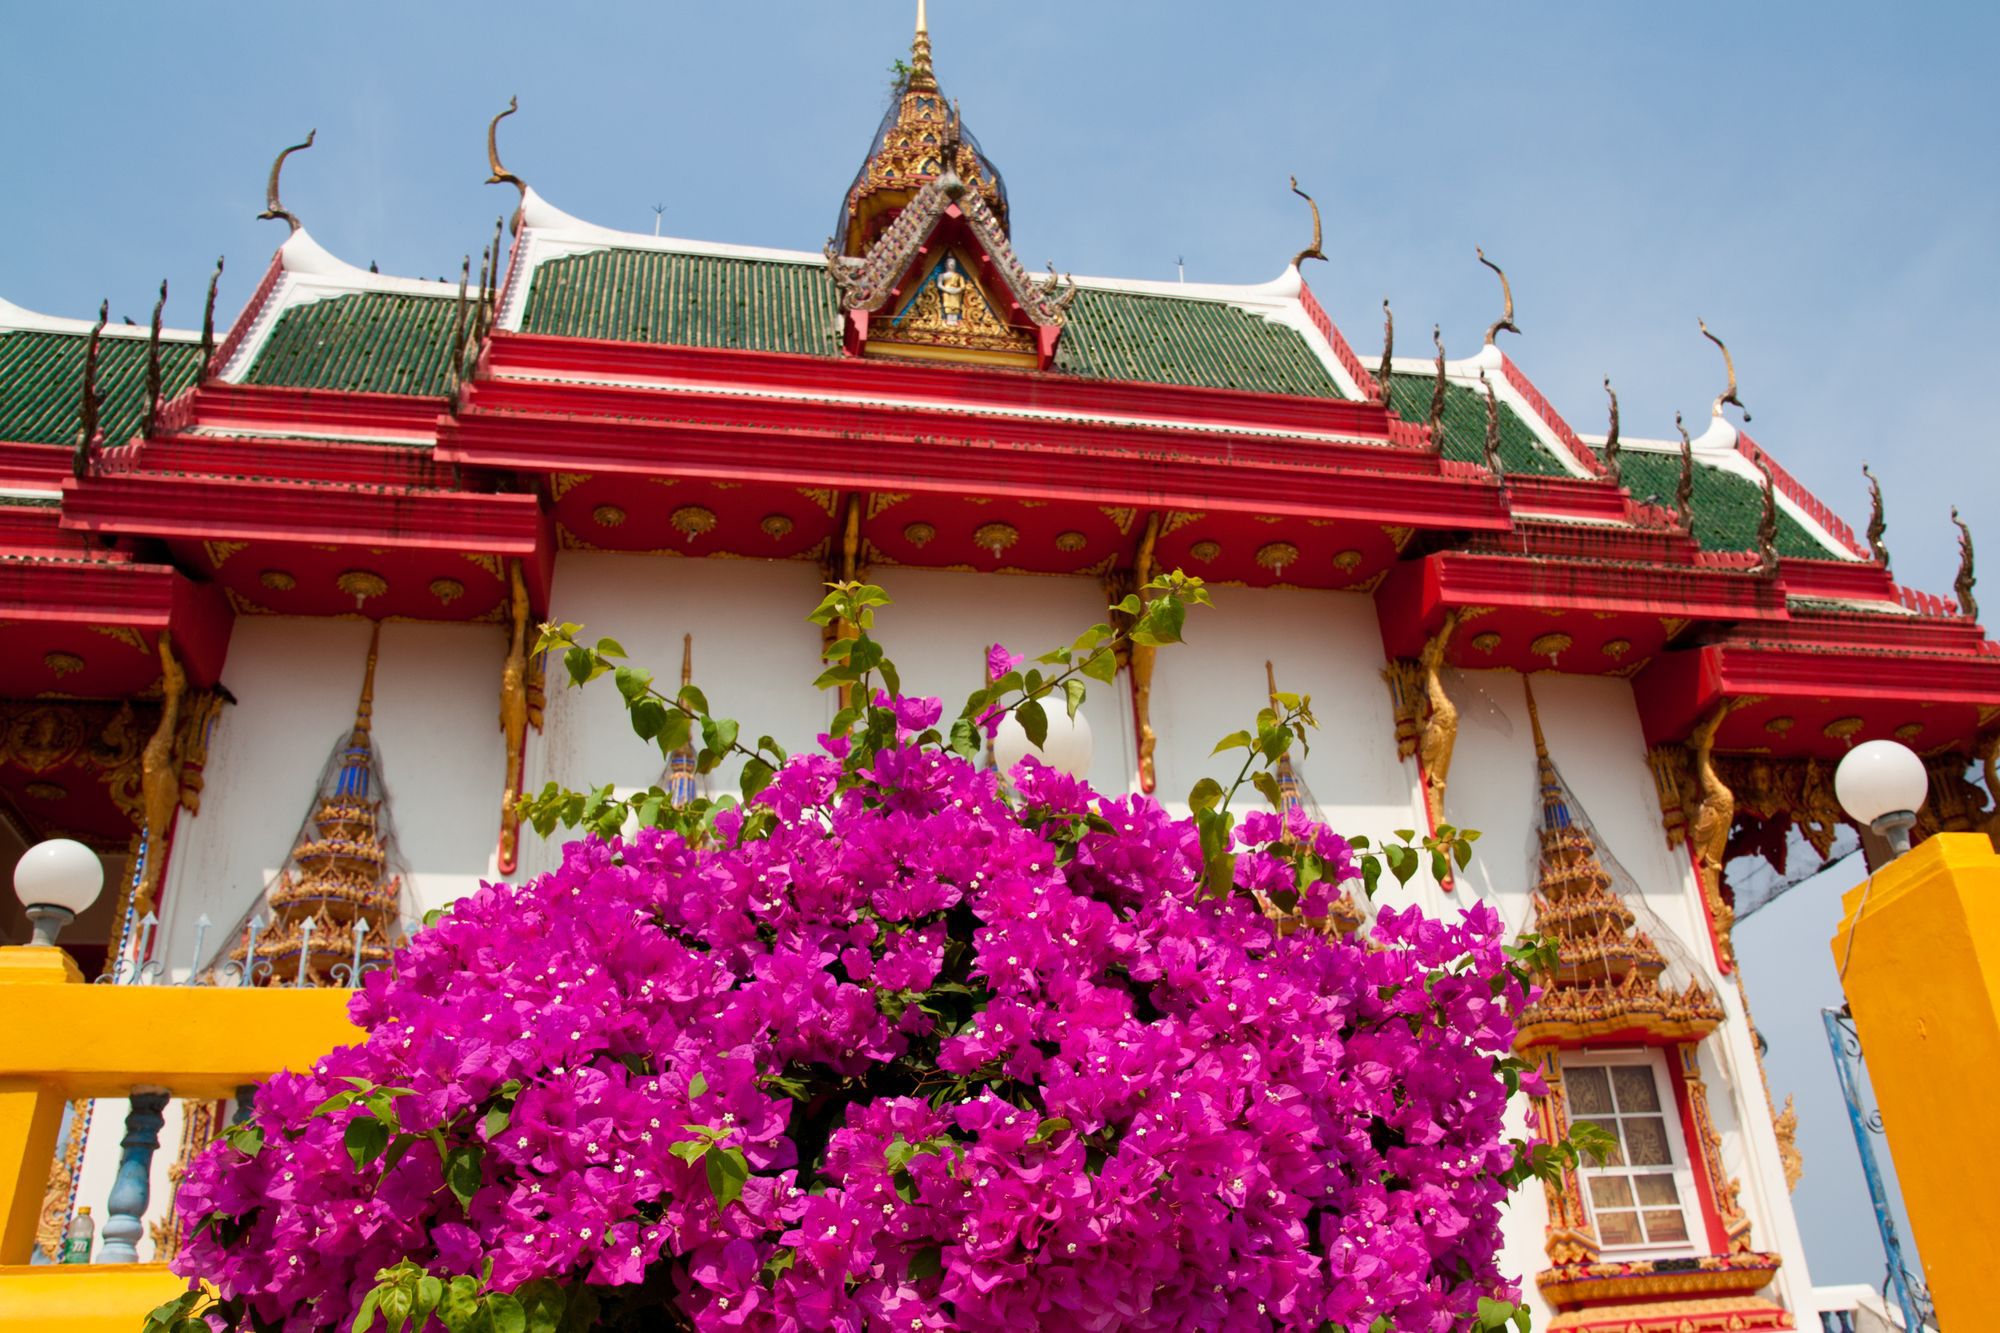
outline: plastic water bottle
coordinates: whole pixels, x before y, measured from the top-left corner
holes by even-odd
[[[61,1262],[65,1264],[86,1264],[90,1263],[95,1229],[88,1205],[78,1209],[65,1231]]]

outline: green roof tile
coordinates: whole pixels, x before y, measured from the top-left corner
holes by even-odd
[[[1757,533],[1763,510],[1762,487],[1747,478],[1696,459],[1692,497],[1694,539],[1703,549],[1720,551],[1751,551],[1757,548]],[[1627,451],[1620,454],[1623,483],[1634,498],[1672,507],[1680,476],[1680,453]],[[1778,511],[1777,550],[1781,556],[1826,559],[1832,554],[1781,505]]]
[[[449,367],[458,306],[455,298],[372,292],[335,297],[295,307],[285,312],[242,380],[246,384],[444,397],[450,392]]]
[[[0,334],[0,440],[73,445],[80,427],[78,410],[88,335],[39,331],[16,331]],[[141,428],[145,405],[147,341],[139,338],[107,337],[100,340],[98,385],[103,397],[101,425],[105,441],[121,445]],[[196,343],[161,341],[163,401],[193,383],[199,371],[200,351]]]
[[[840,351],[839,312],[830,278],[820,266],[741,258],[625,250],[605,250],[546,261],[537,268],[521,325],[525,332],[706,347],[737,348],[832,356]],[[1294,330],[1223,303],[1085,289],[1072,304],[1053,368],[1086,377],[1336,398],[1340,391],[1306,341]]]
[[[523,332],[675,345],[829,355],[840,351],[839,322],[832,281],[823,267],[774,261],[629,250],[605,250],[546,261],[537,266],[521,325]]]
[[[1064,332],[1057,346],[1054,370],[1088,377],[1327,398],[1343,396],[1318,356],[1296,330],[1223,303],[1083,288],[1070,307]]]
[[[1443,417],[1442,456],[1460,462],[1484,463],[1486,421],[1484,400],[1475,389],[1448,382]],[[1503,400],[1500,404],[1500,454],[1503,467],[1510,474],[1561,476],[1573,475],[1545,449],[1528,424]],[[1396,374],[1391,375],[1391,406],[1407,422],[1427,425],[1435,379],[1433,374]]]

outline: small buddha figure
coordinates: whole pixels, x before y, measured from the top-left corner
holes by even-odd
[[[947,255],[936,279],[940,294],[942,318],[946,325],[957,325],[962,321],[967,280],[959,270],[955,256]]]

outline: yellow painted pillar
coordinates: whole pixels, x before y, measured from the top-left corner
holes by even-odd
[[[52,1168],[65,1100],[56,1082],[21,1071],[0,1072],[0,1264],[26,1264],[30,1259]],[[67,954],[57,947],[0,948],[0,986],[45,986],[81,982],[81,974]]]
[[[2000,1163],[1989,1150],[1995,1106],[2000,1106],[2000,857],[1984,834],[1939,834],[1884,867],[1844,897],[1846,916],[1832,941],[1905,1202],[1942,1328],[1985,1328],[1995,1255],[2000,1252]]]

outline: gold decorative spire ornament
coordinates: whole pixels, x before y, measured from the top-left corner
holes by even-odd
[[[208,373],[208,366],[214,351],[214,316],[219,284],[224,268],[224,256],[219,256],[207,288],[201,333],[200,354],[203,376]]]
[[[1779,564],[1776,543],[1778,528],[1774,476],[1770,468],[1759,458],[1755,464],[1763,478],[1762,503],[1757,534],[1759,557],[1758,572],[1764,574],[1775,573]]]
[[[1536,931],[1557,945],[1557,965],[1543,977],[1543,994],[1521,1015],[1517,1045],[1523,1048],[1546,1044],[1650,1038],[1692,1042],[1717,1028],[1724,1015],[1715,997],[1695,980],[1678,990],[1661,982],[1669,960],[1616,889],[1599,850],[1550,759],[1530,681],[1523,677],[1535,747],[1542,806],[1537,877],[1531,897]]]
[[[508,566],[510,601],[510,649],[503,663],[500,697],[499,720],[506,748],[506,779],[503,794],[497,869],[503,874],[513,874],[517,870],[520,817],[517,806],[522,793],[526,733],[530,719],[528,677],[529,669],[527,635],[530,606],[519,559],[511,559]]]
[[[1487,469],[1497,477],[1503,476],[1504,470],[1500,449],[1499,408],[1496,391],[1488,379],[1486,372],[1482,367],[1479,373],[1485,408],[1484,458]]]
[[[1609,478],[1614,486],[1622,485],[1622,463],[1620,455],[1620,414],[1617,396],[1607,375],[1603,382],[1609,401],[1609,426],[1602,452],[1602,458]]]
[[[1436,350],[1435,371],[1428,421],[1428,425],[1432,447],[1441,452],[1443,447],[1443,418],[1446,400],[1446,358],[1439,325],[1434,324],[1433,337]]]
[[[1869,484],[1871,509],[1866,535],[1872,554],[1885,570],[1890,567],[1890,556],[1884,540],[1886,525],[1883,499],[1880,485],[1865,461],[1862,465],[1863,473]]]
[[[1485,256],[1482,249],[1476,246],[1475,252],[1479,262],[1492,270],[1499,278],[1503,293],[1504,308],[1501,317],[1488,327],[1484,339],[1485,345],[1494,345],[1497,334],[1502,331],[1512,332],[1518,336],[1521,332],[1514,321],[1514,302],[1511,291],[1511,285],[1503,269]]]
[[[1684,530],[1692,532],[1693,512],[1692,506],[1694,466],[1691,441],[1681,413],[1677,412],[1675,418],[1676,426],[1681,438],[1680,469],[1675,498],[1675,509]]]
[[[1418,739],[1418,754],[1422,766],[1426,807],[1432,829],[1444,823],[1444,802],[1458,723],[1458,710],[1443,685],[1441,671],[1449,644],[1461,614],[1455,609],[1448,613],[1436,634],[1427,642],[1419,658],[1425,695],[1425,711]]]
[[[355,986],[362,971],[387,962],[400,938],[401,879],[392,872],[393,846],[379,764],[372,740],[372,711],[381,622],[373,626],[354,724],[324,768],[315,798],[286,863],[263,897],[270,919],[252,945],[256,916],[228,955],[253,985]]]
[[[158,725],[141,753],[141,784],[145,845],[143,869],[133,895],[134,913],[141,917],[153,910],[166,848],[181,799],[180,766],[175,748],[188,676],[172,650],[171,631],[163,629],[158,636],[157,651],[161,666],[162,710]]]
[[[1688,837],[1694,851],[1706,901],[1722,958],[1733,969],[1733,946],[1731,940],[1735,911],[1722,891],[1727,850],[1737,803],[1733,791],[1722,779],[1715,762],[1715,738],[1734,701],[1723,700],[1695,727],[1688,744],[1692,772],[1699,786],[1699,796],[1692,813]]]
[[[1743,413],[1743,419],[1747,423],[1753,418],[1738,395],[1737,379],[1732,357],[1725,343],[1708,329],[1704,321],[1698,319],[1698,324],[1703,336],[1716,345],[1724,358],[1728,378],[1725,391],[1715,399],[1712,410],[1714,416],[1721,417],[1723,405],[1728,404],[1738,407]]]
[[[86,351],[79,408],[79,432],[73,455],[73,473],[77,480],[83,480],[93,465],[99,432],[102,397],[97,388],[97,376],[102,332],[108,320],[108,299],[101,303],[99,315],[90,333]]]
[[[936,92],[937,88],[932,62],[931,46],[927,23],[926,0],[918,0],[916,21],[911,50],[910,72],[907,83],[910,88]]]
[[[1139,778],[1142,792],[1150,794],[1155,790],[1157,734],[1151,718],[1150,699],[1157,654],[1156,646],[1132,643],[1128,649],[1136,733]],[[1149,513],[1134,563],[1134,580],[1143,601],[1149,599],[1143,588],[1157,575],[1156,550],[1161,525],[1158,511]]]
[[[1326,263],[1327,258],[1322,249],[1322,226],[1320,210],[1312,196],[1299,188],[1296,177],[1291,176],[1290,187],[1293,193],[1306,200],[1312,211],[1313,229],[1311,245],[1297,253],[1291,262],[1291,267],[1300,268],[1307,259],[1316,259]]]
[[[310,131],[306,140],[283,149],[272,164],[267,183],[267,208],[256,216],[260,219],[281,219],[286,221],[292,234],[302,229],[302,224],[296,216],[284,208],[280,195],[281,173],[286,160],[292,153],[310,148],[316,141],[316,128]]]
[[[678,806],[688,805],[701,795],[701,782],[694,745],[691,737],[669,756],[663,784],[671,803]],[[681,685],[683,689],[692,684],[692,634],[684,634]]]
[[[150,320],[146,373],[147,404],[144,425],[145,435],[149,437],[154,434],[157,424],[162,388],[160,349],[164,307],[168,297],[168,281],[162,278],[158,298]]]

